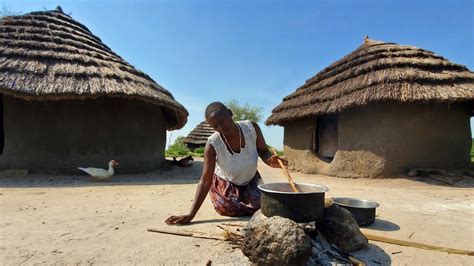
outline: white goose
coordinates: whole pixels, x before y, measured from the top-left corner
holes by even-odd
[[[114,173],[114,166],[118,166],[119,165],[117,161],[113,160],[111,160],[108,164],[109,167],[108,170],[103,169],[99,168],[87,167],[89,168],[78,167],[78,169],[83,171],[90,175],[94,180],[102,180],[110,178]]]

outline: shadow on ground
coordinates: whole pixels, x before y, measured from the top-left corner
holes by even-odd
[[[351,252],[351,256],[352,255],[358,259],[363,261],[367,265],[391,265],[391,259],[390,257],[384,250],[377,246],[369,243],[368,247],[362,250],[355,252]]]
[[[115,186],[146,185],[164,185],[169,184],[173,185],[198,183],[200,177],[203,163],[202,161],[194,161],[191,167],[184,168],[168,165],[166,165],[152,172],[140,174],[134,174],[120,175],[120,169],[116,169],[116,175],[107,180],[101,181],[92,181],[90,177],[85,173],[81,173],[74,175],[62,175],[30,174],[19,176],[0,176],[0,187],[5,188],[26,188],[63,187]]]
[[[399,226],[396,224],[389,221],[384,220],[376,218],[374,223],[372,225],[368,226],[364,226],[363,228],[374,230],[383,231],[396,231],[400,230],[400,226]]]

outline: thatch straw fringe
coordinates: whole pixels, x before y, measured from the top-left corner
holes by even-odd
[[[46,12],[34,12],[26,15],[5,17],[0,20],[0,92],[6,94],[30,100],[86,99],[101,97],[126,97],[132,99],[137,99],[160,106],[169,124],[167,129],[175,129],[183,127],[186,122],[188,114],[186,110],[182,105],[175,101],[171,93],[152,80],[149,76],[130,65],[112,51],[95,36],[83,25],[75,21],[68,16],[58,11],[48,11]]]
[[[365,75],[352,78],[333,85],[320,90],[311,90],[305,95],[298,97],[285,98],[285,102],[281,105],[273,110],[275,112],[289,108],[331,100],[338,98],[357,90],[376,85],[381,84],[401,82],[407,82],[431,84],[450,84],[460,82],[474,82],[474,73],[464,72],[459,73],[450,71],[444,71],[437,73],[428,72],[415,68],[410,67],[403,69],[403,73],[398,69],[384,69],[371,72]]]
[[[344,71],[338,71],[337,75],[333,76],[321,75],[323,76],[327,76],[327,78],[316,83],[312,82],[305,84],[304,90],[300,90],[284,98],[288,99],[302,94],[306,94],[307,92],[317,90],[324,87],[330,86],[348,79],[374,71],[390,68],[399,69],[399,68],[414,67],[428,71],[436,72],[440,69],[445,70],[462,71],[466,71],[465,67],[455,64],[445,60],[420,58],[409,58],[393,56],[394,57],[382,58],[378,58],[377,60],[367,61],[360,65],[357,65],[357,68],[345,68]],[[403,75],[403,72],[398,74]]]
[[[205,121],[203,121],[194,128],[183,141],[184,143],[189,144],[201,145],[204,146],[207,142],[208,137],[212,135],[215,132],[213,128]]]
[[[452,63],[447,60],[428,51],[409,46],[403,46],[370,40],[355,51],[327,67],[312,78],[308,79],[305,84],[283,99],[282,103],[273,109],[272,114],[267,120],[265,124],[283,124],[296,119],[322,114],[340,112],[351,107],[360,106],[380,101],[415,102],[457,102],[474,100],[474,73],[464,66]]]
[[[119,63],[124,64],[125,62],[119,57],[109,52],[100,49],[99,47],[90,45],[84,42],[80,42],[79,38],[73,38],[65,34],[58,34],[54,36],[47,36],[46,33],[30,35],[28,40],[24,40],[20,39],[16,40],[8,40],[16,37],[15,33],[0,33],[0,43],[9,46],[15,43],[14,47],[39,50],[62,52],[77,52],[86,53],[95,57],[99,57]]]
[[[88,35],[99,43],[102,43],[101,39],[91,33],[89,29],[82,24],[78,22],[73,20],[67,15],[61,12],[51,11],[53,12],[46,12],[40,11],[38,12],[32,12],[28,14],[21,16],[16,16],[15,21],[26,24],[31,23],[36,23],[41,22],[46,23],[49,25],[60,25],[65,27],[79,32],[85,34],[83,35]]]
[[[39,23],[32,21],[28,23],[15,22],[13,23],[1,23],[4,25],[9,27],[2,32],[7,33],[22,34],[19,38],[26,39],[24,38],[32,39],[36,36],[45,36],[42,38],[48,37],[52,38],[57,37],[64,38],[65,41],[69,39],[81,42],[97,49],[109,52],[113,54],[113,51],[109,47],[104,44],[99,42],[94,38],[81,32],[76,31],[65,27],[60,25],[56,25],[45,23]]]
[[[405,103],[414,102],[428,102],[432,101],[443,102],[451,102],[473,100],[473,93],[472,84],[437,85],[437,91],[433,92],[433,88],[429,87],[424,84],[412,83],[392,83],[390,84],[378,84],[358,90],[352,92],[339,98],[329,101],[320,102],[316,104],[311,104],[283,110],[279,112],[274,112],[266,122],[268,124],[277,124],[282,125],[293,120],[311,116],[318,114],[337,113],[351,107],[361,106],[376,102],[385,101],[396,101]]]

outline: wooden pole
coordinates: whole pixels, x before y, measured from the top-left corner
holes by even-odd
[[[456,249],[436,246],[420,243],[409,241],[394,239],[382,236],[374,235],[363,232],[363,233],[369,240],[374,241],[382,242],[392,244],[403,246],[411,247],[430,250],[449,253],[454,254],[465,255],[470,256],[474,256],[474,251]]]
[[[214,237],[198,236],[194,235],[190,233],[185,233],[168,231],[164,230],[152,229],[147,229],[147,231],[152,232],[166,234],[180,236],[197,238],[213,240],[219,240],[226,241],[226,239]]]

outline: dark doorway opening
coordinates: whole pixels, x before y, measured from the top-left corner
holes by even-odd
[[[315,141],[316,151],[318,155],[324,158],[331,160],[333,159],[338,149],[338,114],[332,114],[330,115],[323,115],[317,117],[316,135]]]

